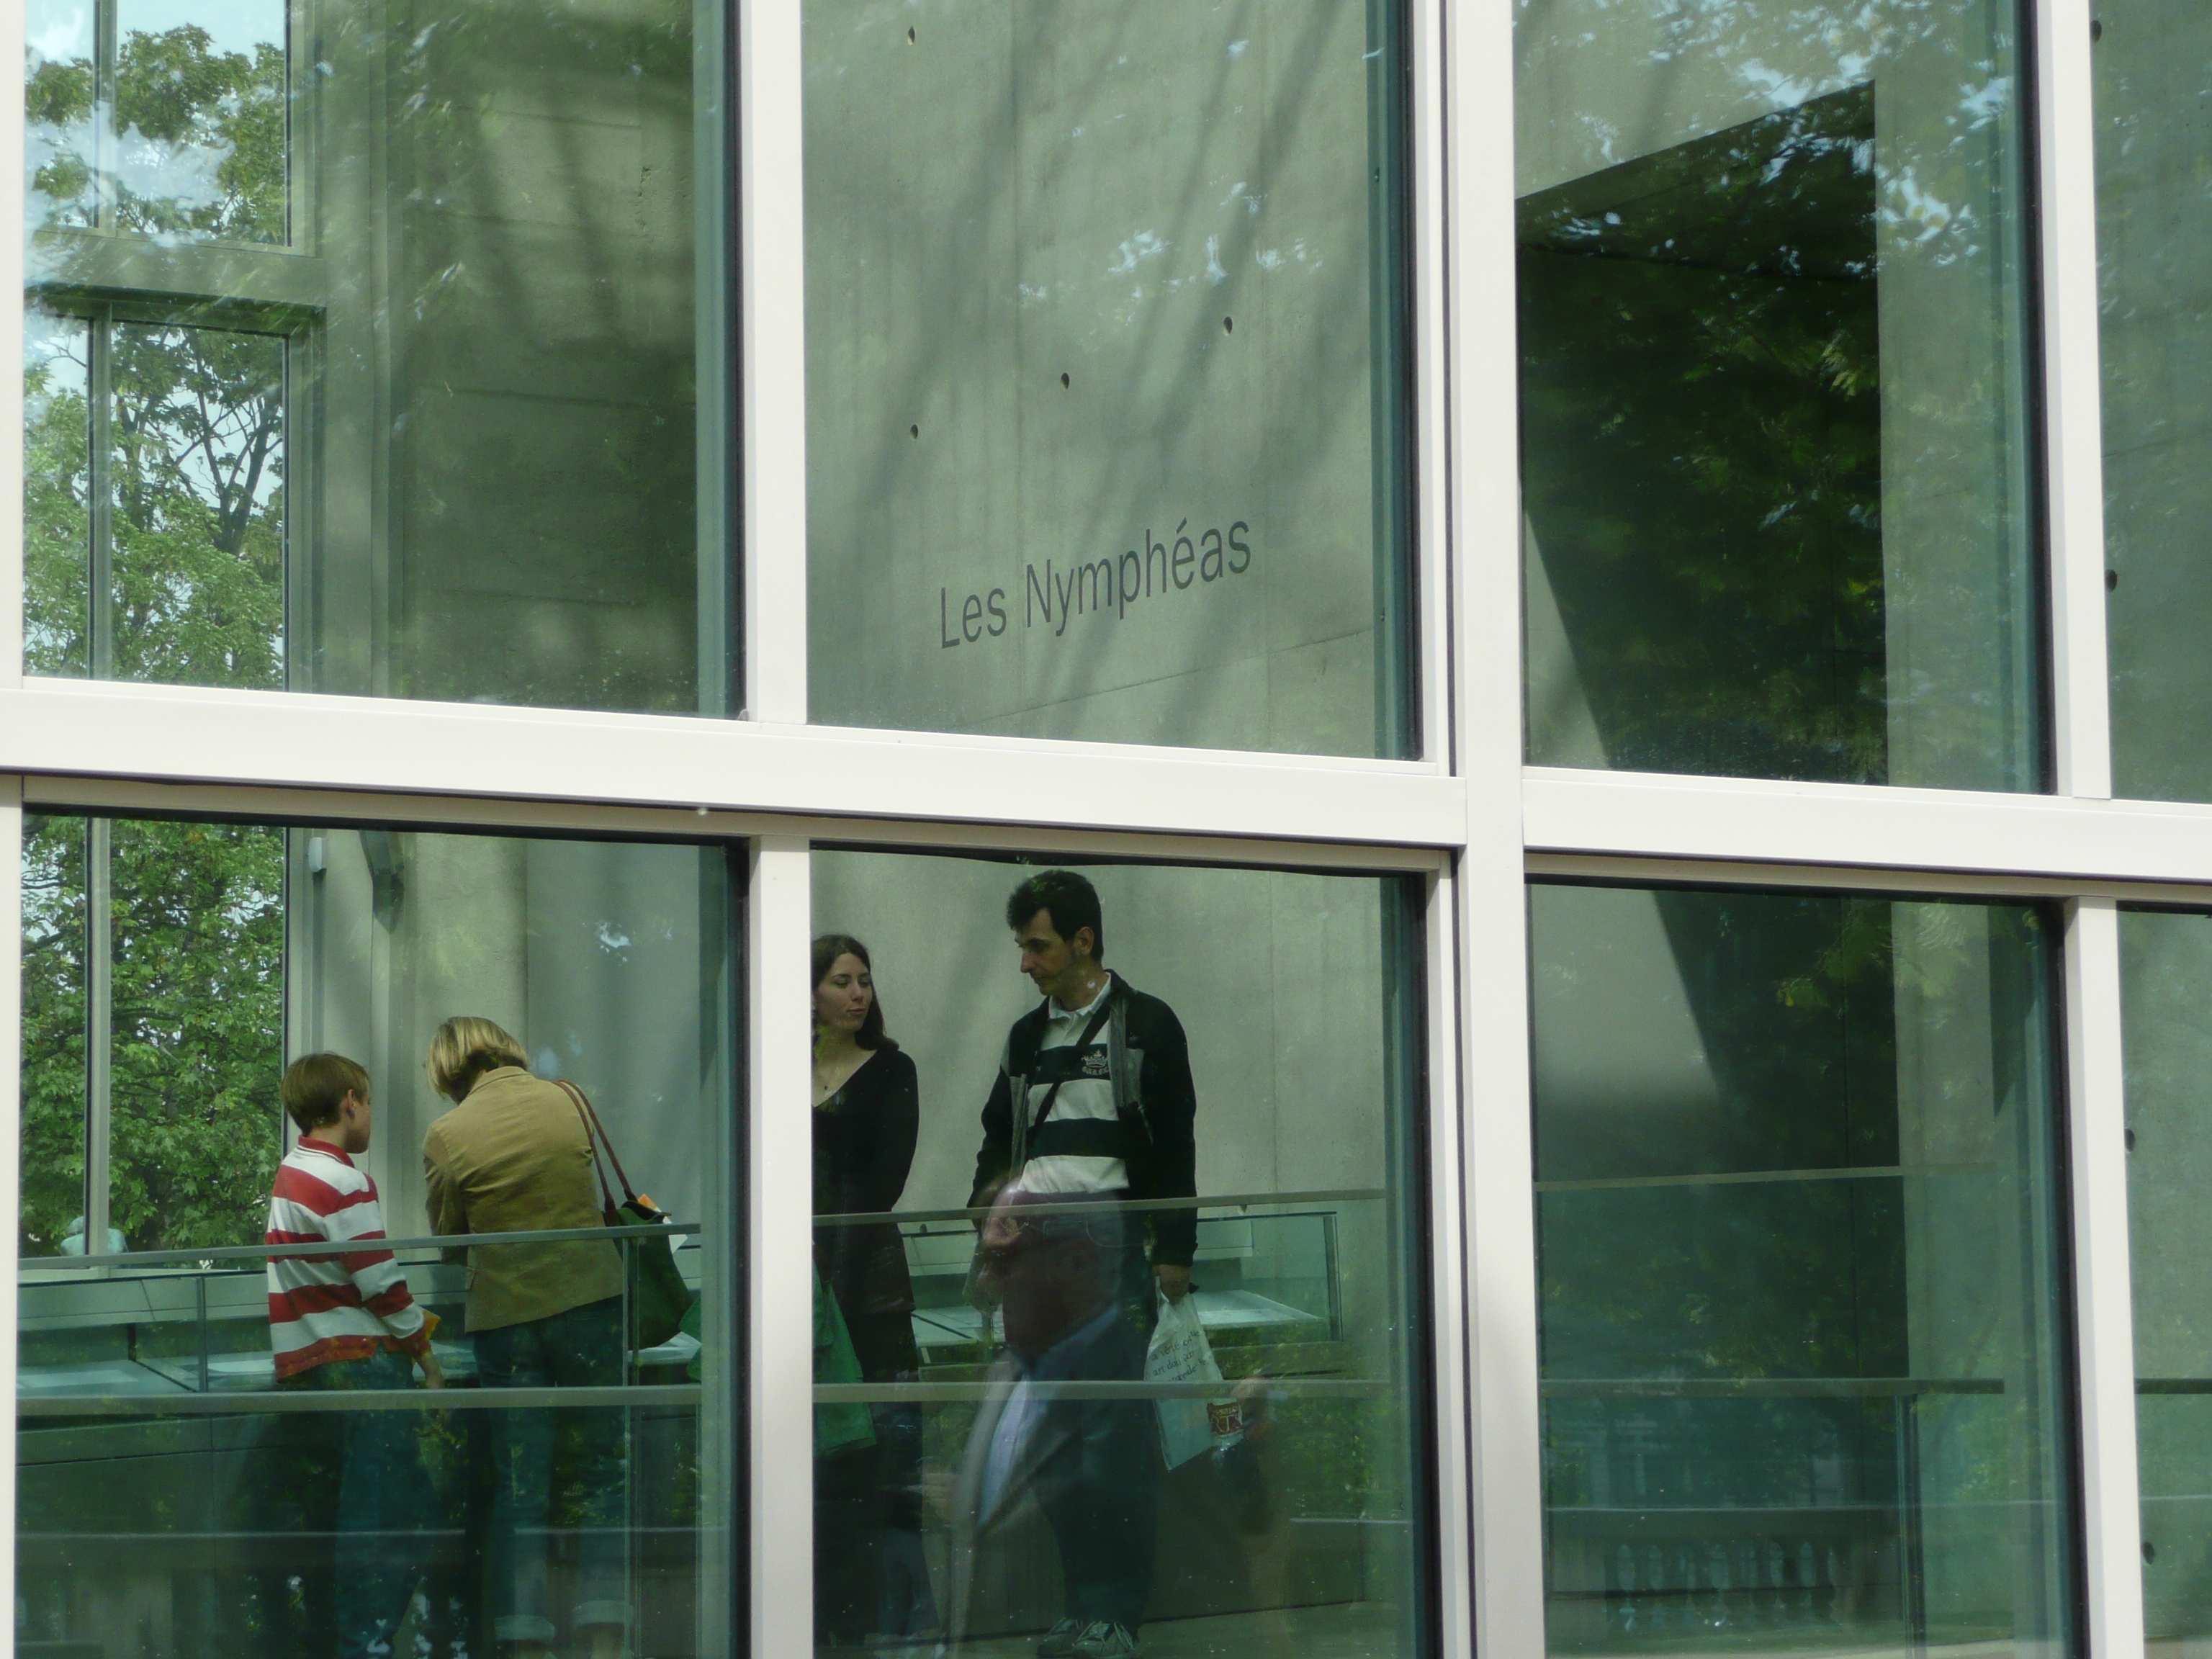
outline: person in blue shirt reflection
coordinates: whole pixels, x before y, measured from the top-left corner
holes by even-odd
[[[979,1414],[963,1469],[963,1510],[984,1532],[1024,1487],[1033,1492],[1054,1532],[1061,1561],[1066,1611],[1036,1648],[1039,1659],[1133,1659],[1152,1577],[1158,1484],[1163,1464],[1152,1403],[1139,1397],[1095,1400],[1060,1397],[1036,1385],[1056,1381],[1140,1381],[1159,1297],[1178,1301],[1189,1293],[1196,1207],[1124,1208],[1125,1201],[1195,1199],[1194,1097],[1185,1032],[1170,1008],[1103,966],[1104,923],[1096,890],[1080,874],[1054,869],[1024,880],[1006,908],[1024,973],[1044,999],[1012,1026],[982,1121],[984,1137],[969,1206],[990,1210],[979,1246],[978,1288],[1003,1306],[1006,1348],[994,1397]]]

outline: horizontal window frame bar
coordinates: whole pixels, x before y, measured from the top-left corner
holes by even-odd
[[[699,1407],[703,1385],[691,1383],[617,1386],[379,1389],[278,1389],[212,1394],[46,1395],[16,1399],[15,1410],[19,1418],[227,1416],[394,1410],[430,1412],[453,1410]]]
[[[1026,829],[1243,837],[1252,841],[1456,848],[1465,838],[1466,786],[1429,764],[793,726],[688,716],[605,714],[33,678],[0,693],[0,772],[432,795],[763,813],[842,820],[926,820],[939,825],[1024,825]]]
[[[1692,876],[1736,884],[1823,884],[1880,890],[1903,884],[1916,890],[2121,896],[2140,900],[2212,885],[2212,805],[1527,768],[1522,784],[1524,843],[1530,868],[1549,873],[1598,873],[1547,865],[1553,859],[1623,861],[1626,875],[1672,865],[1695,866]]]
[[[1021,854],[1352,874],[1435,874],[1450,861],[1449,849],[1366,843],[1311,843],[1168,832],[1064,830],[1018,823],[950,824],[892,819],[838,819],[681,807],[416,794],[38,774],[21,778],[24,805],[33,812],[135,817],[210,819],[301,828],[394,827],[425,831],[640,841],[704,846],[768,837],[818,838],[826,848],[987,857]]]

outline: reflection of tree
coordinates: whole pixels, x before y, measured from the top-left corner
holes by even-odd
[[[1522,209],[1522,412],[1528,512],[1611,764],[1629,768],[1880,781],[1885,772],[1881,424],[1869,91],[1860,88],[1528,198]]]
[[[256,1237],[281,1146],[276,1094],[282,1054],[283,989],[283,833],[276,830],[191,823],[118,822],[113,830],[112,1220],[135,1248],[155,1249],[240,1242]]]
[[[118,325],[113,331],[115,675],[119,678],[206,684],[279,686],[283,684],[284,346],[277,338],[210,328]]]
[[[275,687],[283,684],[285,347],[280,339],[212,327],[108,324],[111,442],[94,468],[90,455],[88,329],[56,330],[76,350],[33,363],[27,373],[27,665],[33,672],[85,673],[90,670],[92,492],[104,489],[112,508],[111,676],[120,678],[204,684]]]
[[[49,321],[52,356],[28,353],[26,369],[24,665],[27,672],[40,674],[85,674],[88,670],[90,653],[88,595],[91,541],[90,417],[86,389],[87,332],[82,324],[58,319]]]
[[[23,1254],[53,1255],[73,1218],[85,1213],[83,1194],[87,1074],[85,821],[26,815],[22,873],[22,1138],[20,1231]]]
[[[27,115],[33,131],[45,137],[46,153],[33,176],[32,189],[54,204],[55,221],[82,223],[95,210],[108,227],[181,239],[269,243],[287,240],[287,128],[285,52],[280,44],[260,42],[252,54],[216,52],[206,30],[189,24],[157,34],[133,31],[118,46],[112,111],[97,108],[94,65],[82,58],[35,63],[27,83]]]
[[[283,835],[277,830],[189,823],[117,822],[112,828],[111,1221],[135,1249],[245,1243],[256,1236],[280,1146],[275,1098],[283,1035]],[[24,1090],[26,1169],[21,1225],[27,1252],[48,1255],[83,1206],[87,1011],[85,822],[76,817],[27,820],[24,872]]]

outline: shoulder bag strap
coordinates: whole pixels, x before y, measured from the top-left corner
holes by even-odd
[[[1102,1005],[1087,1023],[1073,1046],[1078,1055],[1089,1046],[1109,1016],[1118,999],[1119,988],[1117,984],[1109,989]],[[1054,1082],[1030,1122],[1028,1140],[1033,1141],[1036,1129],[1044,1124],[1066,1079],[1064,1076]]]
[[[617,1213],[617,1210],[601,1161],[600,1152],[604,1132],[598,1125],[595,1113],[581,1090],[564,1080],[555,1085],[569,1096],[585,1127],[595,1173],[601,1188],[605,1209],[610,1214]]]

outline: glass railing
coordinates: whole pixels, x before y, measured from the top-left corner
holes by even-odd
[[[440,1320],[431,1344],[446,1385],[432,1389],[403,1355],[327,1366],[279,1383],[270,1340],[267,1258],[337,1253],[346,1245],[264,1245],[40,1259],[19,1271],[18,1643],[68,1657],[325,1655],[381,1641],[415,1659],[540,1647],[578,1653],[683,1655],[711,1650],[726,1613],[702,1561],[725,1498],[702,1445],[697,1302],[684,1329],[645,1347],[631,1336],[629,1273],[623,1296],[503,1331],[466,1332],[467,1267],[451,1257],[486,1238],[391,1239],[416,1302]],[[603,1238],[628,1256],[675,1234],[673,1260],[695,1294],[702,1277],[696,1225],[499,1234],[501,1246]]]

